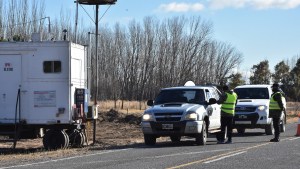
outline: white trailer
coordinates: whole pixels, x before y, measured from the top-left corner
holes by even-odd
[[[14,139],[14,147],[16,143],[16,140],[24,138],[36,138],[39,134],[41,137],[44,130],[43,142],[45,149],[65,148],[70,145],[77,146],[82,146],[86,140],[83,130],[85,129],[85,121],[88,114],[92,118],[97,118],[97,114],[96,110],[88,112],[89,93],[87,87],[87,52],[86,47],[66,41],[33,41],[29,42],[0,42],[0,135],[6,135]]]

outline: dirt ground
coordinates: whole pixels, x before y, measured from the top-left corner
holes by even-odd
[[[62,150],[51,151],[47,151],[43,149],[43,144],[41,138],[35,139],[24,139],[17,142],[17,145],[15,150],[12,149],[12,143],[0,143],[0,162],[9,162],[13,160],[21,160],[25,161],[34,159],[45,158],[56,158],[68,156],[71,156],[75,154],[82,154],[86,153],[91,150],[101,150],[117,148],[129,146],[133,144],[141,144],[143,141],[143,136],[140,127],[142,113],[134,113],[130,114],[120,113],[112,109],[112,110],[105,112],[100,112],[96,124],[97,124],[96,131],[96,140],[95,144],[87,146],[83,148],[70,148]],[[92,131],[93,123],[89,123],[87,131],[88,140],[89,144],[93,144],[93,133]]]
[[[94,150],[100,150],[129,147],[135,145],[135,146],[143,144],[143,135],[140,126],[141,119],[142,113],[121,113],[112,109],[106,112],[100,112],[97,121],[96,143],[94,145],[86,146],[83,148],[71,148],[60,150],[51,151],[47,151],[43,149],[42,138],[30,140],[21,140],[17,142],[16,150],[11,149],[12,143],[0,143],[0,160],[1,164],[13,164],[17,160],[20,162],[24,162],[41,159],[48,160],[58,158],[71,156],[88,153]],[[89,143],[92,143],[92,128],[93,124],[88,124],[88,133]],[[298,121],[298,117],[293,115],[288,117],[288,123],[293,123]],[[157,141],[159,142],[168,140],[168,138],[159,138]]]

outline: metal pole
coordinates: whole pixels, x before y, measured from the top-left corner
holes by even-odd
[[[89,42],[88,48],[87,63],[87,87],[90,91],[91,89],[91,34],[92,33],[88,32],[88,44]]]
[[[75,43],[77,43],[77,32],[78,18],[78,0],[76,0],[76,10],[75,23]]]
[[[96,29],[96,39],[95,37],[96,41],[95,48],[96,48],[95,53],[96,58],[95,67],[96,73],[95,71],[96,75],[96,85],[95,83],[96,90],[94,100],[94,104],[97,105],[98,89],[98,19],[99,5],[96,5],[96,17],[95,21]]]
[[[97,3],[96,8],[96,17],[95,21],[96,27],[96,40],[95,44],[96,52],[95,50],[96,60],[95,66],[96,72],[96,92],[94,100],[94,105],[97,106],[98,89],[98,21],[99,23],[98,18],[99,6]],[[93,144],[95,144],[96,140],[96,119],[94,119],[93,128]]]

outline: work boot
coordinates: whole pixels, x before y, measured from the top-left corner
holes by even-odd
[[[232,141],[230,140],[228,140],[224,143],[227,144],[232,144]]]
[[[278,138],[274,138],[269,141],[271,142],[279,142],[281,140]]]
[[[224,144],[226,142],[224,140],[221,140],[217,141],[217,144]]]

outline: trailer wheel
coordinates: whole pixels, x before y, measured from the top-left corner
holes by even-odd
[[[63,148],[68,148],[69,144],[69,140],[70,142],[68,134],[63,130],[62,131],[65,137],[65,143]]]
[[[45,149],[50,150],[55,150],[61,148],[66,148],[66,144],[67,145],[69,144],[68,140],[69,140],[67,135],[66,134],[63,130],[51,129],[45,133],[45,134],[43,138],[43,144]]]
[[[76,129],[73,130],[73,131],[69,133],[70,143],[72,147],[74,147],[78,148],[83,147],[85,141],[85,137],[84,134]]]

